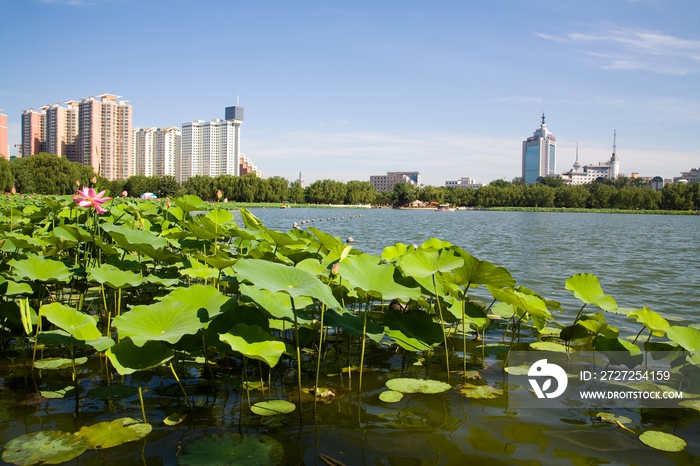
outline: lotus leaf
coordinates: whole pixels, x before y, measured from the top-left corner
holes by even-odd
[[[506,373],[516,376],[524,376],[528,375],[530,367],[531,366],[524,365],[521,365],[517,366],[509,366],[504,369]]]
[[[99,267],[89,267],[86,269],[88,276],[88,281],[97,282],[106,285],[111,288],[116,289],[139,286],[143,282],[143,278],[141,275],[128,271],[122,270],[110,264],[103,264]]]
[[[383,322],[386,328],[387,335],[405,349],[412,351],[425,351],[437,345],[443,341],[442,331],[439,324],[434,321],[427,313],[416,309],[412,309],[404,313],[397,311],[390,311],[385,314]]]
[[[688,351],[696,351],[700,350],[700,331],[691,327],[671,326],[666,331],[667,337],[681,346]]]
[[[644,308],[630,313],[627,316],[646,326],[649,331],[655,336],[662,337],[670,326],[667,320],[657,313],[645,307]]]
[[[149,341],[165,341],[173,344],[178,342],[184,334],[195,334],[200,329],[205,327],[206,318],[202,322],[199,311],[188,304],[169,300],[164,300],[150,305],[141,305],[135,306],[128,312],[114,319],[113,324],[118,330],[121,338],[130,337],[136,346],[142,346]]]
[[[150,341],[141,346],[137,346],[129,339],[124,339],[107,350],[105,354],[109,357],[110,361],[121,375],[127,375],[139,370],[145,370],[162,365],[174,356],[174,351],[166,347],[162,342]]]
[[[18,260],[12,259],[6,263],[14,268],[13,275],[20,279],[27,279],[33,281],[67,283],[72,279],[72,275],[70,271],[63,262],[51,259],[38,257],[34,257],[22,260]]]
[[[90,340],[95,340],[103,336],[97,328],[95,319],[91,316],[87,315],[61,303],[54,302],[43,306],[40,310],[40,315],[47,318],[51,323],[68,332],[76,339],[85,341]]]
[[[395,378],[387,381],[385,385],[391,390],[397,391],[406,394],[416,393],[431,394],[441,393],[451,389],[450,385],[446,383],[433,380],[406,378]]]
[[[209,240],[222,238],[223,234],[202,226],[193,221],[185,222],[184,225],[191,234],[193,236],[198,239],[203,240]]]
[[[129,385],[103,385],[93,389],[88,392],[89,397],[101,400],[116,400],[128,398],[137,394],[137,388]]]
[[[387,301],[393,299],[397,299],[405,302],[420,297],[421,292],[419,288],[410,288],[402,286],[394,281],[395,266],[388,264],[380,264],[381,259],[377,256],[362,254],[347,258],[339,264],[339,274],[344,280],[344,284],[349,284],[352,289],[361,293],[366,294],[378,299]]]
[[[245,284],[240,284],[240,290],[241,294],[253,300],[273,318],[286,320],[290,322],[294,322],[294,314],[292,311],[292,299],[289,294],[282,292],[274,292],[263,289],[259,289],[253,286],[249,286]],[[294,306],[297,310],[313,303],[309,298],[301,297],[294,299]],[[297,318],[305,321],[308,319],[303,319],[298,313]]]
[[[11,280],[7,280],[3,277],[0,277],[0,295],[3,295],[7,297],[12,297],[24,295],[30,295],[34,292],[30,285],[26,283],[18,283]]]
[[[686,400],[679,402],[679,406],[686,408],[693,409],[699,411],[700,411],[700,400]]]
[[[189,212],[206,209],[206,205],[203,200],[199,197],[195,195],[185,195],[172,200],[185,212]]]
[[[341,328],[345,334],[361,336],[366,335],[376,342],[381,341],[384,335],[384,327],[374,322],[368,318],[366,324],[366,329],[364,323],[364,317],[355,315],[349,313],[339,314],[332,310],[325,313],[325,317],[324,324],[329,327],[334,327]]]
[[[509,271],[505,268],[496,266],[489,262],[480,260],[472,256],[457,246],[456,250],[464,260],[463,265],[453,270],[456,279],[456,283],[462,286],[471,285],[490,285],[501,288],[506,287],[511,288],[515,286],[515,281]]]
[[[646,431],[639,436],[640,441],[648,446],[658,450],[670,452],[678,452],[684,450],[686,446],[686,442],[682,439],[674,435],[657,431]]]
[[[243,435],[231,433],[223,433],[223,434],[204,437],[185,446],[177,461],[180,466],[228,466],[232,465],[243,466],[253,466],[260,465],[275,466],[281,463],[284,455],[284,448],[280,442],[266,435],[252,434]]]
[[[398,391],[391,390],[387,390],[380,393],[379,395],[379,399],[384,402],[388,403],[392,403],[399,402],[403,398],[404,394]]]
[[[617,338],[607,338],[599,335],[594,341],[594,346],[595,350],[604,352],[612,365],[625,365],[631,369],[642,362],[643,356],[640,348],[630,342]]]
[[[71,385],[60,388],[52,390],[41,390],[40,393],[44,398],[51,399],[60,399],[67,398],[75,396],[75,385]]]
[[[180,274],[187,277],[197,279],[208,280],[217,278],[219,275],[219,270],[209,267],[200,267],[198,268],[192,268],[180,269]]]
[[[240,259],[233,267],[241,279],[249,281],[259,288],[275,292],[282,291],[295,298],[305,296],[317,299],[330,308],[338,308],[342,307],[335,298],[328,287],[316,277],[308,272],[297,268],[257,259]]]
[[[108,222],[101,223],[101,228],[107,232],[120,247],[127,251],[134,251],[143,252],[167,248],[167,240],[152,233],[146,230],[132,229],[126,226],[118,225]]]
[[[307,230],[315,236],[322,247],[326,249],[324,252],[327,252],[333,249],[339,245],[342,246],[342,242],[339,237],[336,237],[322,231],[314,227],[311,227]]]
[[[402,257],[406,255],[409,251],[409,246],[402,243],[396,243],[395,245],[384,248],[381,255],[382,259],[389,262],[398,263]],[[410,250],[413,251],[413,247],[410,247]]]
[[[275,339],[272,335],[255,325],[250,326],[242,323],[233,326],[229,333],[223,334],[218,337],[223,341],[229,344],[234,351],[237,351],[249,358],[263,361],[271,367],[275,366],[286,349],[284,342]]]
[[[401,261],[401,268],[409,275],[417,277],[427,277],[442,272],[448,272],[463,265],[465,261],[460,257],[455,255],[452,250],[445,249],[438,251],[434,251],[418,250],[408,254]]]
[[[174,426],[179,424],[182,423],[187,416],[187,414],[173,413],[164,419],[163,422],[166,425],[170,426]]]
[[[236,224],[235,219],[233,214],[229,211],[217,208],[208,212],[205,216],[210,220],[218,225],[225,225],[232,224],[234,227]]]
[[[567,347],[561,344],[555,342],[543,341],[538,341],[536,342],[530,343],[530,347],[536,350],[545,351],[558,352],[562,352],[564,353],[574,351],[571,349],[567,349]]]
[[[510,304],[528,313],[532,316],[539,316],[548,319],[552,317],[550,312],[547,308],[545,301],[540,297],[509,289],[510,288],[499,288],[487,285],[488,290],[496,300]]]
[[[220,271],[224,269],[233,265],[238,260],[232,258],[222,251],[217,251],[216,255],[208,256],[201,256],[197,255],[196,257],[204,262]]]
[[[573,293],[575,297],[587,304],[592,304],[606,311],[613,311],[617,309],[617,304],[613,298],[605,295],[601,287],[599,279],[595,275],[591,274],[581,273],[573,276],[566,280],[565,288]]]
[[[476,385],[467,383],[460,391],[462,393],[468,398],[477,399],[490,399],[497,398],[503,395],[504,391],[501,389],[493,387],[489,385]]]
[[[613,423],[628,424],[632,422],[632,420],[625,416],[617,416],[611,413],[604,412],[600,412],[595,416],[605,422]]]
[[[72,367],[75,363],[75,366],[81,365],[87,362],[87,357],[76,358],[75,362],[71,359],[56,357],[47,358],[36,360],[34,363],[34,367],[37,369],[58,370]]]
[[[2,457],[4,461],[18,465],[27,466],[41,463],[46,464],[58,464],[69,461],[85,452],[89,446],[89,441],[77,433],[73,434],[56,431],[39,431],[19,436],[11,440],[5,445]]]
[[[83,427],[79,430],[79,434],[88,440],[90,444],[90,448],[96,449],[101,448],[108,448],[120,445],[129,442],[138,440],[149,434],[153,430],[151,425],[132,418],[126,417],[107,422],[101,422],[97,424]]]
[[[252,412],[261,416],[270,416],[278,414],[287,414],[293,412],[297,406],[290,402],[283,400],[270,400],[256,403],[250,407]]]

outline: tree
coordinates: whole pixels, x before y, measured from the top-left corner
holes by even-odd
[[[186,194],[191,194],[199,196],[202,200],[211,200],[215,199],[216,188],[214,188],[214,183],[212,177],[205,175],[194,175],[186,180],[183,184],[183,189]]]
[[[158,190],[154,192],[156,192],[160,198],[170,197],[176,197],[180,195],[181,187],[173,175],[166,175],[160,178],[159,183]]]
[[[346,193],[344,203],[349,205],[362,204],[369,204],[373,203],[378,193],[375,187],[368,181],[361,181],[353,180],[346,183]]]
[[[142,175],[134,175],[129,177],[125,185],[125,189],[131,197],[138,197],[147,192],[152,192],[152,182],[148,176]]]
[[[19,192],[30,193],[65,195],[75,193],[77,179],[81,185],[90,186],[90,180],[96,176],[91,167],[72,162],[62,157],[46,153],[41,153],[35,155],[15,159],[10,165],[16,188]]]
[[[305,199],[305,193],[304,189],[299,181],[295,181],[291,183],[288,192],[288,201],[297,204],[304,203]]]
[[[12,173],[11,164],[6,158],[0,157],[0,191],[6,192],[11,190],[14,185],[14,177]]]
[[[543,177],[538,180],[537,183],[540,184],[554,188],[561,187],[559,186],[564,186],[564,183],[560,176],[546,176],[548,177]]]
[[[579,185],[577,186],[562,186],[555,188],[555,196],[554,203],[555,207],[578,208],[586,208],[590,194],[589,190],[583,186]]]
[[[475,202],[477,189],[466,187],[451,187],[447,189],[447,194],[446,198],[451,205],[464,206],[473,206]]]
[[[554,207],[555,189],[546,185],[537,183],[535,184],[527,185],[525,192],[525,205],[529,207]]]
[[[415,201],[418,197],[418,189],[415,185],[407,183],[397,183],[394,185],[393,192],[394,206],[397,207],[405,206]]]
[[[511,183],[505,180],[501,179],[497,179],[492,181],[489,183],[489,186],[496,187],[505,187],[511,185]]]
[[[289,196],[289,182],[286,178],[275,176],[277,177],[272,177],[265,180],[269,187],[269,202],[280,202],[287,201]]]
[[[605,184],[598,185],[594,181],[595,188],[591,195],[591,206],[598,209],[611,208],[613,204],[613,198],[617,195],[617,191],[615,187],[611,185]]]

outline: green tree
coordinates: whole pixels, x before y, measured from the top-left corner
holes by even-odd
[[[17,191],[26,193],[55,194],[62,195],[75,193],[76,180],[80,181],[81,186],[88,186],[92,177],[96,176],[91,167],[71,162],[65,158],[46,153],[42,153],[34,155],[15,159],[10,165]]]
[[[343,204],[344,202],[347,191],[347,187],[344,183],[328,179],[323,180],[317,180],[306,188],[306,198],[308,202],[319,204]]]
[[[692,210],[695,205],[695,198],[692,185],[686,184],[676,183],[666,185],[661,191],[662,196],[661,205],[663,209],[670,210]]]
[[[202,200],[212,200],[216,198],[216,191],[212,177],[205,175],[196,175],[187,179],[182,186],[185,193],[199,196]]]
[[[555,188],[542,184],[537,183],[535,184],[527,185],[525,191],[525,206],[532,207],[553,207],[555,195]]]
[[[286,178],[275,176],[277,177],[272,177],[265,180],[268,184],[270,192],[268,202],[279,202],[288,201],[289,195],[289,182]]]
[[[154,192],[156,192],[160,198],[175,197],[179,196],[181,189],[181,187],[173,175],[165,175],[159,179],[158,190]]]
[[[578,208],[586,208],[590,194],[589,190],[583,186],[579,185],[577,186],[562,186],[555,188],[555,198],[554,203],[555,207]]]
[[[419,189],[418,198],[419,199],[424,202],[435,202],[439,204],[444,204],[447,192],[441,187],[425,186]]]
[[[543,177],[539,179],[537,183],[542,185],[547,186],[554,188],[564,186],[564,183],[560,176],[546,176],[548,177]]]
[[[291,183],[288,192],[288,198],[287,200],[291,203],[300,204],[305,202],[305,192],[299,181],[295,181]]]
[[[14,177],[12,173],[11,164],[8,160],[3,157],[0,157],[0,191],[6,192],[11,190],[12,186],[14,186]]]
[[[374,202],[378,193],[372,184],[368,181],[361,181],[353,180],[346,183],[346,193],[344,203],[349,205],[362,204],[370,204]]]
[[[512,183],[502,179],[498,179],[491,181],[488,186],[497,187],[505,187],[511,185]]]
[[[125,189],[131,197],[138,197],[147,192],[152,192],[152,180],[148,177],[144,175],[133,175],[126,180]]]
[[[612,208],[614,198],[617,194],[617,190],[614,186],[607,184],[599,184],[594,182],[592,184],[594,188],[591,194],[591,207],[601,209]]]
[[[406,206],[414,201],[418,198],[418,189],[415,185],[407,183],[395,183],[393,190],[393,199],[395,207],[399,207]]]

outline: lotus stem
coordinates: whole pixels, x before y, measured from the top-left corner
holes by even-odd
[[[324,320],[325,304],[322,304],[321,308],[320,319],[320,332],[318,353],[316,370],[315,389],[314,397],[313,412],[314,416],[316,414],[317,394],[319,382],[320,367],[321,361],[321,357],[323,344],[324,328]]]
[[[303,420],[302,407],[302,392],[301,369],[301,361],[300,344],[298,330],[298,322],[296,309],[295,308],[294,299],[290,294],[290,298],[294,319],[294,331],[296,352],[297,362],[297,379],[298,385],[299,407],[299,416],[300,424]]]
[[[138,388],[138,392],[139,396],[140,404],[143,420],[144,424],[145,423],[147,422],[146,418],[146,414],[144,404],[141,382],[139,380]]]
[[[445,322],[444,321],[439,298],[437,291],[437,287],[435,277],[433,274],[432,279],[434,287],[435,297],[437,305],[440,322],[441,330],[442,328],[444,347],[445,345],[445,358],[447,374],[447,381],[449,384],[450,376],[449,351],[448,346],[447,337],[444,326]]]
[[[190,406],[189,405],[189,400],[186,392],[171,362],[170,361],[169,366],[184,396],[185,401],[186,405]]]
[[[369,300],[368,300],[365,307],[364,313],[362,338],[361,349],[361,355],[359,371],[358,395],[360,392],[361,394],[364,363],[365,350],[366,342],[366,336],[367,318],[369,306]]]

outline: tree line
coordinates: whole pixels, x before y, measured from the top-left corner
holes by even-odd
[[[548,207],[659,210],[700,210],[700,183],[666,185],[661,191],[655,191],[640,179],[631,179],[623,175],[614,180],[600,180],[586,185],[572,186],[564,185],[560,178],[545,178],[536,184],[524,185],[518,177],[512,181],[496,180],[478,189],[427,186],[421,187],[398,182],[392,191],[380,193],[367,181],[350,181],[346,183],[327,179],[317,181],[303,188],[298,181],[290,182],[283,177],[259,178],[253,174],[241,176],[223,175],[212,177],[201,175],[193,176],[180,185],[172,175],[163,177],[135,175],[125,180],[109,181],[96,175],[90,167],[51,154],[41,153],[9,162],[0,157],[0,190],[7,192],[14,186],[18,192],[62,195],[75,193],[76,180],[80,186],[87,185],[95,177],[99,179],[96,185],[118,197],[125,190],[128,196],[137,197],[149,191],[162,198],[192,193],[207,201],[217,201],[217,192],[221,191],[222,198],[236,202],[258,202],[304,204],[364,204],[406,206],[417,200],[436,203],[479,208],[500,207]]]

